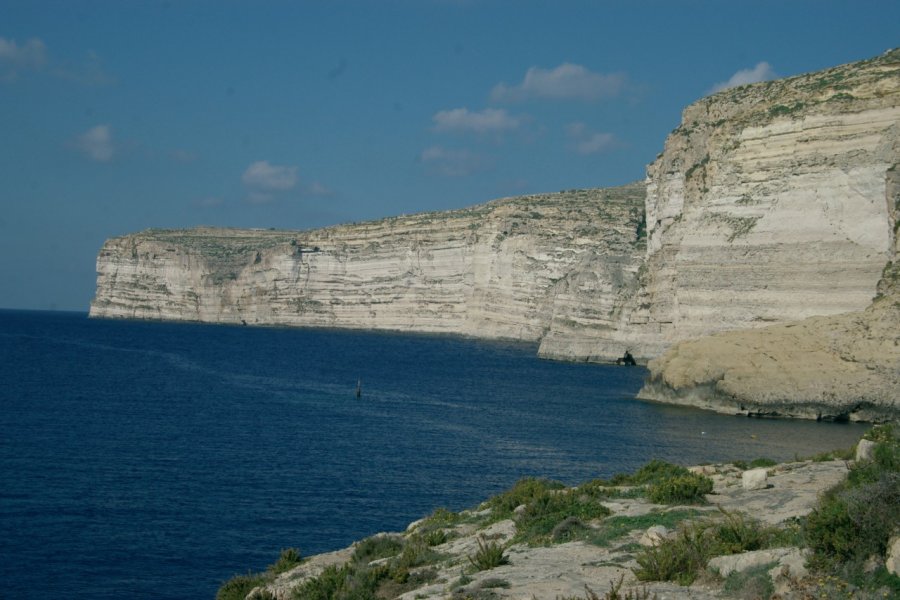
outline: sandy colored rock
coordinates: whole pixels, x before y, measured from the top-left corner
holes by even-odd
[[[779,563],[788,556],[800,556],[800,548],[774,548],[763,550],[753,551],[732,555],[714,557],[708,562],[708,567],[718,573],[724,578],[735,572],[743,572],[756,567],[773,563]]]
[[[742,487],[746,490],[757,490],[764,489],[768,486],[767,479],[767,470],[764,468],[759,468],[757,469],[747,470],[742,475]]]
[[[537,341],[558,322],[577,322],[588,336],[610,329],[614,306],[626,290],[634,288],[645,245],[641,232],[645,187],[642,182],[616,188],[572,191],[504,199],[462,210],[404,216],[309,231],[279,231],[200,228],[185,230],[150,230],[106,241],[97,259],[97,292],[89,313],[95,317],[179,320],[257,325],[316,326],[463,334],[478,337]],[[622,355],[618,348],[606,360]]]
[[[886,553],[885,567],[889,573],[900,576],[900,535],[896,535],[889,541],[887,555]]]
[[[861,439],[857,445],[855,456],[855,460],[858,462],[872,460],[874,450],[876,443],[872,441],[864,439]]]

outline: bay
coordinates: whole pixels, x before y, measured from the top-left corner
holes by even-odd
[[[467,509],[525,476],[549,477],[569,484],[633,470],[654,457],[682,464],[769,457],[780,461],[852,444],[867,430],[865,425],[748,419],[634,400],[647,371],[641,369],[539,360],[534,345],[437,336],[338,330],[261,328],[90,319],[79,313],[0,311],[0,574],[8,597],[123,598],[213,598],[220,583],[234,574],[266,568],[284,547],[296,546],[306,555],[339,548],[378,531],[396,530],[439,507]],[[362,398],[354,396],[361,379]]]

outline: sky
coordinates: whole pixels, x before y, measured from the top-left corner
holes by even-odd
[[[94,292],[96,257],[105,239],[151,228],[209,226],[305,229],[409,213],[460,208],[507,196],[623,184],[641,179],[689,103],[726,86],[800,74],[875,56],[900,44],[900,2],[863,0],[697,1],[364,0],[254,1],[206,0],[0,0],[0,308],[87,311]]]

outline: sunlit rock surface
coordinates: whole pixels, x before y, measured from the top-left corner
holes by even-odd
[[[879,420],[897,411],[898,361],[897,218],[900,176],[900,49],[872,59],[792,78],[729,89],[690,104],[642,183],[612,189],[572,191],[498,200],[469,209],[392,218],[304,232],[211,229],[153,230],[109,240],[99,254],[97,292],[91,316],[299,326],[320,326],[448,333],[539,342],[542,357],[609,362],[628,350],[640,361],[650,360],[651,377],[641,397],[748,414]]]

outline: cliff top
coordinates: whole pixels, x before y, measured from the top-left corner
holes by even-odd
[[[672,133],[689,134],[693,126],[704,123],[715,127],[727,124],[731,127],[761,126],[779,117],[796,117],[811,113],[830,114],[846,112],[850,109],[860,111],[883,105],[900,105],[900,47],[873,58],[796,76],[729,88],[707,96],[688,106],[684,111],[682,125]]]
[[[485,203],[466,208],[444,211],[436,211],[387,217],[371,221],[350,223],[308,230],[245,229],[202,226],[186,229],[150,229],[126,236],[196,247],[203,250],[221,250],[227,247],[234,251],[257,250],[292,243],[301,235],[337,233],[352,229],[378,229],[386,227],[405,228],[458,219],[483,219],[490,215],[507,218],[526,217],[536,219],[562,212],[593,211],[601,218],[609,211],[642,214],[645,194],[645,182],[634,182],[621,186],[606,188],[577,189],[496,199]]]

